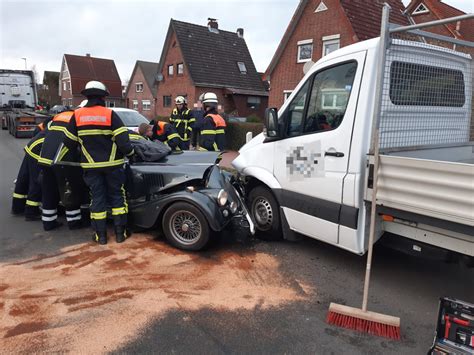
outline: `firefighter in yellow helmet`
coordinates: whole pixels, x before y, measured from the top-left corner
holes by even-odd
[[[65,132],[66,136],[64,142],[69,149],[74,149],[78,144],[81,149],[81,166],[84,170],[84,180],[91,193],[91,224],[95,232],[93,240],[101,244],[107,244],[106,223],[107,207],[111,207],[112,216],[114,221],[116,240],[119,243],[123,242],[127,236],[126,225],[128,211],[124,187],[125,180],[124,161],[124,156],[132,156],[134,151],[129,139],[129,133],[118,115],[110,109],[105,107],[105,97],[109,95],[106,87],[103,83],[96,81],[91,81],[86,84],[85,88],[81,93],[88,98],[87,104],[83,107],[75,110]]]
[[[188,109],[187,104],[186,98],[182,96],[177,96],[175,100],[175,107],[172,112],[169,121],[175,128],[181,139],[180,146],[181,150],[189,150],[192,136],[193,132],[194,125],[196,121],[190,109]]]
[[[201,127],[200,136],[200,150],[215,151],[223,151],[225,148],[225,134],[226,122],[217,112],[218,99],[216,94],[211,92],[206,92],[202,97],[202,103],[204,111],[204,119]]]

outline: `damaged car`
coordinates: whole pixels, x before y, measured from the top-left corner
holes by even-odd
[[[150,229],[159,228],[163,233],[170,244],[180,249],[193,251],[200,250],[208,245],[213,235],[221,231],[228,226],[233,219],[237,219],[238,223],[254,233],[254,227],[244,203],[239,186],[232,175],[219,167],[220,154],[216,152],[206,152],[186,151],[179,154],[170,154],[156,162],[138,162],[126,165],[129,218],[132,226],[136,228]]]

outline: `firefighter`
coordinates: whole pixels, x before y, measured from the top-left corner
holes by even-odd
[[[143,138],[148,140],[152,140],[153,134],[153,127],[152,125],[153,121],[150,121],[151,124],[145,123],[141,123],[138,129],[138,134]]]
[[[65,141],[66,146],[70,149],[74,149],[78,143],[81,149],[81,165],[84,170],[84,179],[91,192],[91,222],[94,232],[93,240],[102,245],[107,243],[106,222],[108,204],[110,205],[115,228],[116,242],[121,243],[126,239],[127,235],[126,225],[128,208],[126,201],[124,185],[125,181],[124,156],[131,157],[134,153],[129,137],[128,131],[117,114],[110,109],[105,107],[105,97],[109,95],[106,87],[103,83],[96,81],[91,81],[86,84],[85,88],[81,93],[86,97],[88,101],[85,107],[75,110],[67,127]]]
[[[25,154],[16,181],[12,201],[12,214],[24,214],[27,221],[37,220],[40,215],[41,193],[41,185],[39,181],[40,169],[38,165],[39,156],[45,135],[45,130],[41,131],[32,138],[24,148]]]
[[[42,180],[42,214],[43,228],[47,231],[60,227],[63,224],[57,221],[58,205],[61,199],[66,210],[66,220],[70,230],[81,228],[83,224],[81,210],[81,204],[85,196],[87,196],[87,191],[82,178],[82,169],[76,166],[58,165],[52,165],[57,153],[57,162],[75,162],[80,161],[76,150],[70,150],[62,145],[65,135],[65,131],[74,112],[70,109],[59,113],[54,117],[49,125],[41,151],[39,162],[42,168],[43,179]],[[66,190],[70,190],[70,194],[66,194]]]
[[[181,140],[180,145],[181,150],[189,150],[194,127],[195,119],[192,115],[192,111],[187,108],[187,104],[186,99],[182,96],[178,96],[175,100],[175,107],[173,110],[169,120],[171,124],[175,127],[176,132],[179,134]]]
[[[202,103],[204,111],[204,119],[201,127],[200,136],[200,144],[199,150],[210,151],[221,151],[225,149],[225,134],[226,122],[217,112],[218,99],[216,93],[208,92],[202,96]]]
[[[167,145],[174,151],[181,151],[180,144],[180,135],[176,131],[175,127],[171,124],[166,122],[160,121],[155,121],[157,122],[152,121],[152,140],[158,140]]]

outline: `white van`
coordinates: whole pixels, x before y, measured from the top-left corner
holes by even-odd
[[[380,114],[380,158],[377,200],[376,239],[386,233],[390,238],[408,237],[416,251],[424,243],[474,257],[474,146],[470,139],[473,87],[473,61],[470,55],[421,42],[391,39],[386,52],[383,80],[377,81],[377,59],[381,54],[381,40],[377,38],[342,48],[324,57],[315,63],[277,113],[275,109],[267,109],[264,132],[242,147],[239,155],[232,164],[244,178],[249,206],[258,231],[261,235],[291,239],[294,231],[359,254],[364,254],[367,249],[373,167],[373,118],[378,102],[375,95],[377,84],[381,85]]]

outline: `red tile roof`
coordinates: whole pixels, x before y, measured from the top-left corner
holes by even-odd
[[[357,36],[360,41],[380,36],[380,28],[383,3],[386,2],[391,6],[390,18],[389,22],[403,25],[408,25],[410,24],[407,17],[403,13],[405,8],[401,0],[386,0],[382,1],[376,0],[341,0],[341,4]]]
[[[439,0],[426,0],[425,4],[434,15],[440,19],[443,19],[463,15],[466,13],[445,3]],[[472,41],[474,41],[474,20],[466,20],[462,21],[459,33],[456,30],[457,23],[451,23],[445,25],[450,31],[454,36],[455,34],[457,38]]]
[[[390,22],[405,25],[410,25],[409,21],[407,17],[403,12],[405,8],[401,0],[340,0],[340,3],[359,41],[377,37],[380,35],[380,27],[383,3],[387,2],[392,8],[390,15]],[[266,75],[270,74],[276,66],[288,43],[292,34],[295,30],[310,0],[301,0],[297,8],[271,61],[265,73]]]
[[[98,80],[105,84],[109,91],[111,97],[122,97],[121,81],[116,68],[114,61],[109,59],[98,58],[87,56],[82,56],[67,54],[64,55],[71,78],[72,95],[78,95],[84,88],[86,83],[91,80]]]

